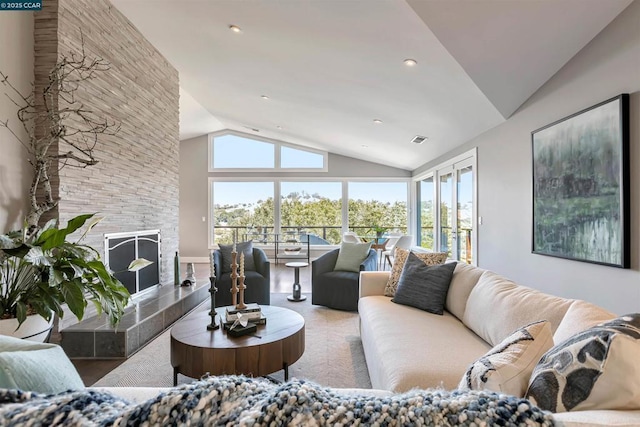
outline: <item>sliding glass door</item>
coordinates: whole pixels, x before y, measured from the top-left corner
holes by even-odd
[[[447,164],[441,165],[419,181],[417,187],[417,197],[418,215],[417,222],[419,233],[419,245],[430,250],[449,253],[449,258],[475,265],[476,259],[475,200],[475,151],[467,156],[462,156]]]

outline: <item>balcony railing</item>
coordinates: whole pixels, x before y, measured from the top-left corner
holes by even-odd
[[[216,243],[228,244],[244,240],[246,236],[251,236],[255,242],[259,242],[268,243],[271,239],[267,237],[275,233],[275,226],[254,226],[256,227],[218,225],[214,227],[214,234]],[[305,225],[303,226],[280,226],[282,234],[289,232],[298,234],[303,233],[315,235],[328,243],[325,244],[339,244],[342,238],[342,226],[314,225]],[[369,235],[374,233],[372,227],[362,226],[354,226],[347,229],[361,235]],[[406,227],[389,227],[390,230],[406,233]],[[263,240],[255,236],[264,236]]]

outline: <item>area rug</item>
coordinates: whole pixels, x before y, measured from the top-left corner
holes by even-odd
[[[271,304],[293,310],[301,314],[305,320],[306,338],[305,352],[299,360],[288,368],[290,378],[305,379],[326,386],[356,388],[371,388],[371,386],[359,333],[359,318],[357,313],[340,311],[318,306],[311,305],[310,294],[304,302],[291,302],[286,299],[287,294],[273,293],[271,297]],[[93,386],[139,386],[160,387],[173,386],[173,369],[170,363],[170,331],[165,331],[122,364],[96,382]],[[188,383],[195,379],[179,375],[178,383]],[[272,374],[273,379],[284,380],[283,370]]]

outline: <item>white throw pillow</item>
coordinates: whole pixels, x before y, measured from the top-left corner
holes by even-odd
[[[545,354],[535,368],[530,380],[526,398],[541,408],[553,412],[593,410],[640,410],[640,364],[638,358],[640,354],[640,312],[620,317],[582,332],[555,346]]]
[[[504,393],[520,397],[525,395],[531,374],[543,354],[553,346],[551,327],[548,321],[543,320],[528,325],[518,329],[493,348],[487,353],[469,366],[458,387],[459,389],[486,390]]]

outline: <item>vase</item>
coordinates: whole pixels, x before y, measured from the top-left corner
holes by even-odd
[[[49,322],[40,315],[35,314],[33,315],[29,315],[18,329],[18,320],[14,318],[0,320],[0,335],[6,335],[38,342],[45,342],[48,338],[53,327],[54,318],[53,313]]]

